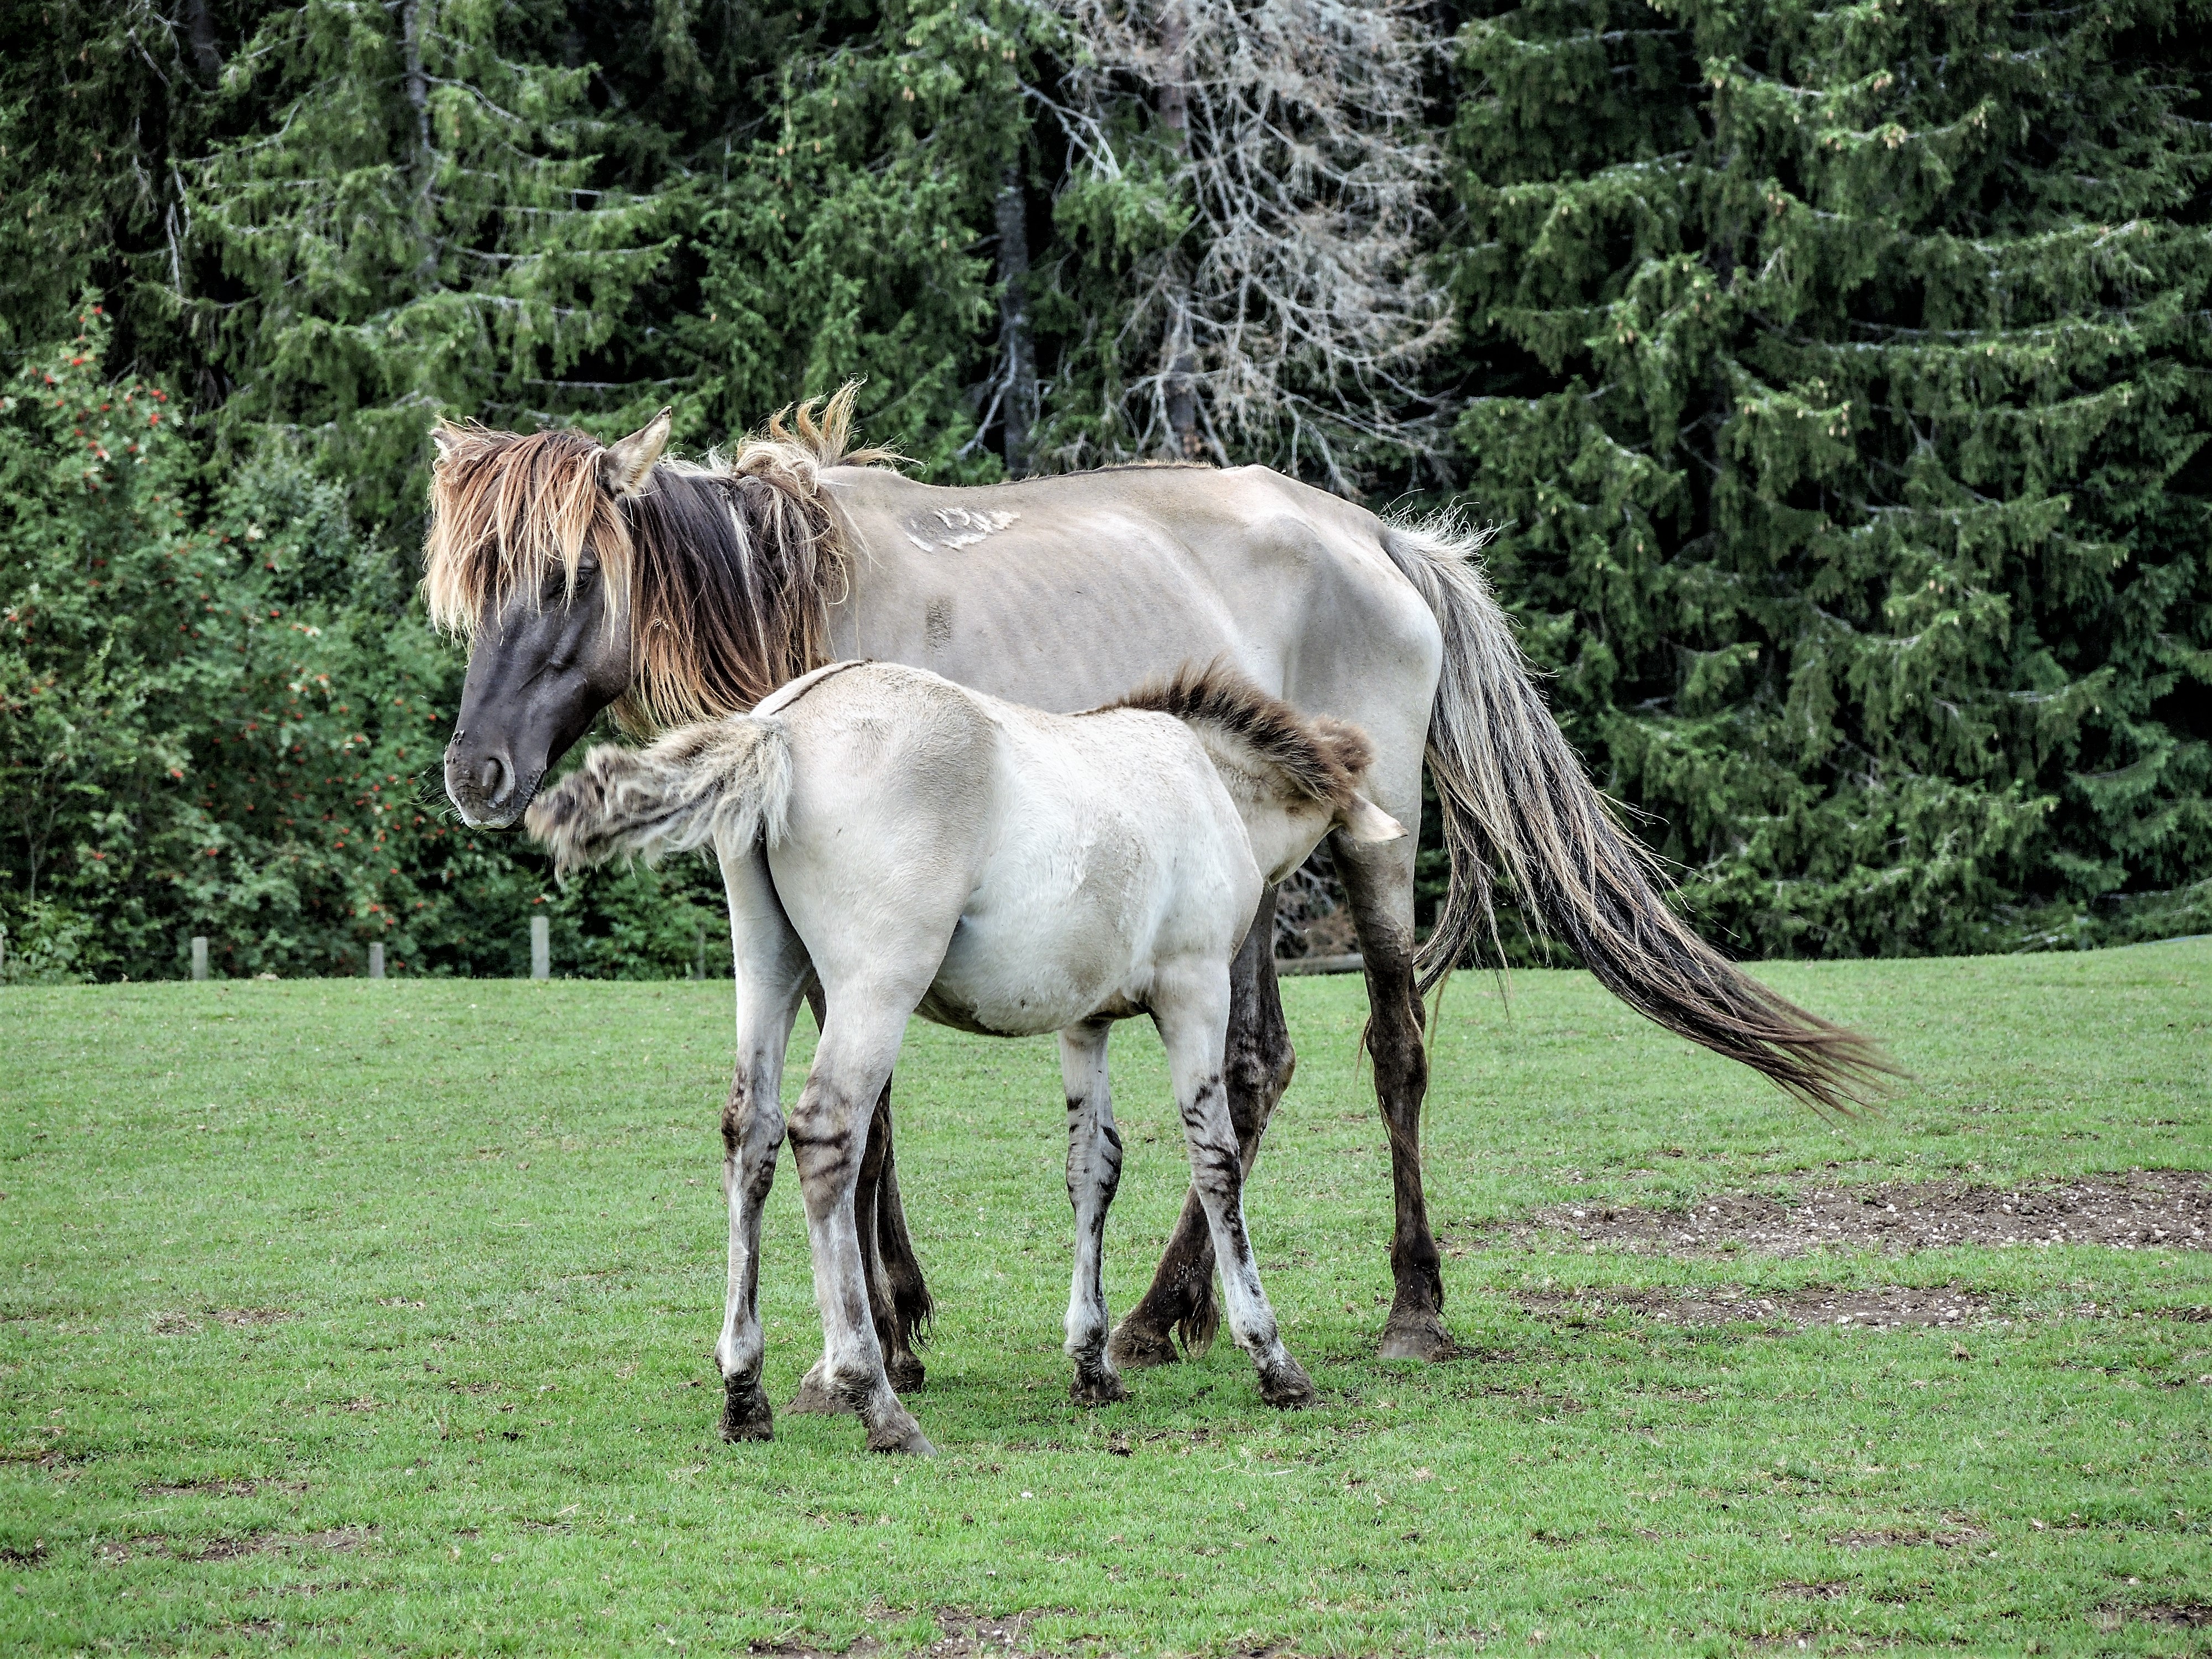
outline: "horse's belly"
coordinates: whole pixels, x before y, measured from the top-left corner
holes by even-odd
[[[990,1035],[1022,1036],[1056,1031],[1103,1013],[1127,1008],[1133,943],[1123,932],[1080,925],[1079,907],[1035,911],[1025,916],[995,911],[962,919],[935,979],[918,1012],[939,1024]]]

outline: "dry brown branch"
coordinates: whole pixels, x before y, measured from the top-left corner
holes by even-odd
[[[1123,325],[1123,361],[1150,365],[1120,387],[1121,440],[1109,453],[1056,456],[1060,465],[1164,455],[1270,462],[1350,492],[1363,460],[1379,447],[1427,453],[1438,420],[1410,373],[1448,337],[1448,302],[1423,266],[1419,238],[1431,219],[1425,198],[1441,163],[1420,108],[1423,59],[1438,46],[1412,0],[1049,0],[1089,49],[1070,74],[1062,118],[1077,165],[1118,174],[1114,110],[1141,98],[1154,113],[1149,129],[1179,154],[1176,165],[1193,223],[1175,246],[1138,273],[1136,301]]]

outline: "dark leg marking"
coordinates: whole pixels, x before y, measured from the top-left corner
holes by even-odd
[[[914,1350],[926,1340],[926,1329],[934,1308],[910,1240],[898,1186],[892,1132],[890,1084],[887,1081],[872,1117],[855,1208],[871,1301],[871,1317],[886,1355],[886,1370],[894,1389],[900,1393],[919,1392],[926,1383],[926,1369]],[[841,1407],[819,1389],[804,1383],[792,1409],[835,1412]],[[818,981],[807,990],[808,1004],[819,1030],[827,1012],[824,995]]]
[[[891,1174],[890,1085],[887,1080],[872,1113],[855,1194],[855,1218],[869,1292],[871,1316],[885,1358],[886,1372],[895,1390],[902,1394],[921,1391],[927,1378],[924,1365],[909,1346],[908,1322],[902,1316],[886,1238],[887,1206],[896,1205],[896,1176]],[[921,1279],[908,1246],[907,1263],[917,1285]],[[897,1244],[905,1247],[902,1212]]]
[[[1443,1360],[1458,1352],[1443,1323],[1441,1260],[1426,1212],[1420,1158],[1420,1117],[1428,1079],[1421,1003],[1414,985],[1413,939],[1393,904],[1389,878],[1338,836],[1331,843],[1337,868],[1345,881],[1362,951],[1370,1009],[1366,1040],[1391,1154],[1395,1217],[1391,1249],[1395,1298],[1378,1351],[1382,1358]]]
[[[1231,972],[1232,1002],[1225,1046],[1224,1079],[1244,1172],[1252,1169],[1267,1123],[1292,1079],[1295,1059],[1282,1008],[1272,951],[1276,889],[1265,892]],[[1194,1188],[1188,1193],[1146,1295],[1116,1327],[1110,1348],[1116,1364],[1126,1369],[1173,1362],[1177,1355],[1170,1331],[1182,1335],[1185,1350],[1194,1356],[1206,1352],[1218,1332],[1221,1315],[1214,1290],[1212,1244],[1205,1213]]]

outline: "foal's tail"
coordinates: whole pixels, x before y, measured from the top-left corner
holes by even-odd
[[[1692,933],[1662,899],[1657,860],[1617,823],[1547,708],[1474,557],[1488,537],[1447,521],[1385,527],[1382,546],[1434,612],[1444,635],[1442,678],[1431,719],[1426,757],[1441,805],[1449,870],[1449,894],[1416,961],[1423,991],[1435,984],[1486,934],[1496,944],[1492,871],[1504,872],[1533,925],[1564,938],[1602,985],[1657,1024],[1754,1069],[1815,1108],[1841,1110],[1873,1097],[1897,1069],[1869,1038],[1807,1012],[1751,978]]]
[[[527,830],[551,850],[560,875],[621,855],[642,856],[649,862],[714,842],[720,849],[744,849],[760,838],[772,844],[782,836],[791,790],[791,756],[785,726],[775,719],[742,714],[682,727],[643,750],[609,744],[594,747],[580,767],[534,801],[524,817]]]

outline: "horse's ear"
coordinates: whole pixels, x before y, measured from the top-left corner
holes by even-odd
[[[638,495],[668,442],[672,418],[672,408],[665,406],[646,427],[607,447],[600,456],[600,480],[609,492],[617,497]]]
[[[1364,795],[1354,793],[1347,807],[1340,814],[1339,822],[1346,836],[1354,843],[1383,842],[1403,837],[1407,832],[1401,823],[1378,808]]]
[[[441,465],[450,460],[465,435],[462,428],[447,420],[441,419],[431,430],[437,453],[437,460]]]

